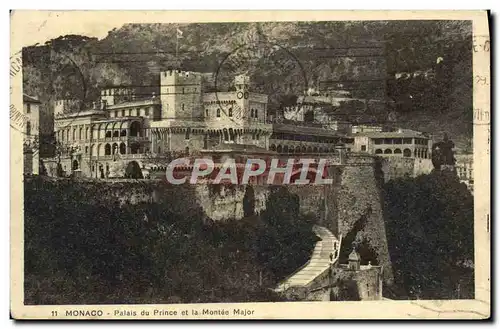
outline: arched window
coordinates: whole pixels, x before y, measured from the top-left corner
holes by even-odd
[[[118,150],[118,148],[119,148],[117,143],[114,143],[112,146],[112,154],[117,154]]]
[[[276,145],[274,144],[272,144],[270,148],[271,151],[276,151]]]
[[[403,156],[406,157],[411,157],[411,150],[407,148],[403,150]]]
[[[280,145],[278,145],[277,150],[278,153],[282,153],[282,146]]]
[[[79,164],[77,160],[73,160],[72,166],[72,170],[78,170],[79,168]]]
[[[82,140],[83,138],[83,128],[80,128],[79,131],[79,140]]]
[[[73,129],[72,136],[72,140],[76,140],[76,129]]]
[[[182,102],[181,106],[181,110],[184,111],[184,105]]]
[[[257,118],[258,118],[258,109],[255,109],[254,112],[254,117]]]
[[[120,154],[125,154],[126,152],[126,147],[125,143],[120,143]]]
[[[220,117],[220,110],[218,107],[216,111],[216,116],[219,117]]]
[[[384,154],[392,154],[392,150],[390,149],[386,149],[384,152]]]
[[[86,140],[89,139],[89,127],[87,127],[85,131],[85,138]]]
[[[109,138],[108,137],[110,138],[112,134],[111,131],[106,131],[105,136],[105,137]]]
[[[121,137],[126,136],[126,131],[124,128],[122,131],[121,129],[120,135]]]
[[[402,154],[402,153],[401,149],[398,149],[398,148],[394,150],[394,154]]]
[[[233,116],[233,108],[231,108],[233,107],[229,108],[228,112],[228,116],[231,117]]]
[[[119,137],[119,131],[118,130],[114,130],[113,133],[113,137]]]
[[[130,136],[140,136],[141,126],[139,122],[135,121],[130,125]]]
[[[285,145],[283,148],[283,152],[286,153],[290,152],[289,151],[288,145]]]
[[[255,117],[254,116],[254,109],[251,109],[251,118]]]
[[[383,153],[382,149],[376,149],[375,152],[375,154],[382,154]]]
[[[105,155],[111,155],[111,146],[110,144],[106,144],[105,147]]]

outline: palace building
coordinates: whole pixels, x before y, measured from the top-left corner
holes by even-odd
[[[159,96],[152,92],[150,96],[139,98],[131,88],[106,88],[101,91],[100,99],[87,107],[74,100],[58,100],[54,106],[56,146],[56,155],[47,171],[51,174],[100,178],[124,177],[125,168],[132,162],[136,162],[145,174],[165,167],[165,160],[174,157],[202,154],[218,149],[224,144],[243,145],[243,149],[260,149],[279,154],[327,154],[334,156],[346,152],[368,152],[375,155],[399,154],[411,157],[427,157],[428,138],[413,133],[403,132],[385,136],[369,136],[363,133],[352,134],[350,122],[330,121],[326,124],[277,119],[270,120],[268,114],[268,96],[250,91],[250,78],[245,75],[234,76],[234,86],[230,91],[206,92],[207,77],[204,73],[169,70],[160,73]]]
[[[23,94],[23,113],[25,117],[23,128],[24,138],[23,144],[24,172],[26,174],[39,174],[40,156],[39,148],[40,146],[40,108],[41,102],[35,97]]]

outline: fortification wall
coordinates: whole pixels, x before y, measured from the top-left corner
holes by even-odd
[[[386,283],[392,283],[392,274],[382,210],[382,201],[378,175],[373,157],[358,157],[352,156],[347,159],[347,165],[330,168],[330,176],[334,180],[332,185],[289,185],[289,191],[299,195],[301,214],[312,216],[318,224],[326,227],[336,235],[346,236],[364,215],[367,219],[358,234],[360,238],[366,238],[377,253],[379,262],[386,269],[384,278]],[[71,189],[78,189],[78,197],[111,204],[147,202],[168,203],[172,211],[187,217],[197,215],[214,220],[222,220],[230,218],[241,219],[244,215],[245,186],[226,186],[181,184],[176,186],[153,180],[83,180],[77,182],[67,179],[56,181],[67,185]],[[256,214],[265,208],[270,186],[253,186]]]
[[[382,170],[384,174],[384,179],[386,182],[392,179],[407,177],[415,177],[424,174],[428,174],[432,171],[433,167],[431,159],[410,158],[400,157],[385,157],[380,160],[382,165]]]
[[[335,192],[337,204],[337,222],[339,227],[338,234],[344,237],[353,229],[356,223],[363,222],[357,234],[357,239],[366,239],[372,248],[376,251],[379,264],[384,266],[384,281],[390,285],[393,281],[393,276],[390,257],[388,247],[384,220],[383,215],[383,201],[380,186],[382,178],[380,173],[376,172],[376,165],[374,157],[363,157],[349,157],[347,160],[347,165],[343,167]]]

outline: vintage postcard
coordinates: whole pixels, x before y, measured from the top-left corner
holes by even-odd
[[[19,319],[490,319],[490,48],[488,12],[482,11],[11,11],[10,75],[11,187],[11,315]]]

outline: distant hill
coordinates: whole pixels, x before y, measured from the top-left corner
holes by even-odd
[[[292,22],[181,24],[128,24],[113,30],[102,40],[76,35],[66,35],[39,45],[24,48],[23,55],[25,92],[40,97],[47,111],[41,117],[48,122],[42,129],[47,133],[52,130],[50,110],[55,99],[74,98],[81,100],[82,107],[98,97],[98,87],[118,84],[135,87],[139,93],[147,94],[158,89],[160,70],[175,68],[211,73],[219,88],[228,88],[234,74],[245,73],[251,75],[254,90],[270,95],[270,111],[279,110],[284,95],[301,94],[310,87],[324,92],[347,90],[352,97],[388,100],[392,105],[379,115],[378,121],[385,121],[391,111],[394,123],[400,126],[435,132],[446,131],[464,147],[472,133],[472,125],[466,121],[472,118],[472,78],[471,23],[463,21],[373,21],[368,22]],[[176,31],[182,29],[183,37],[176,43]],[[427,77],[417,72],[430,72]]]

